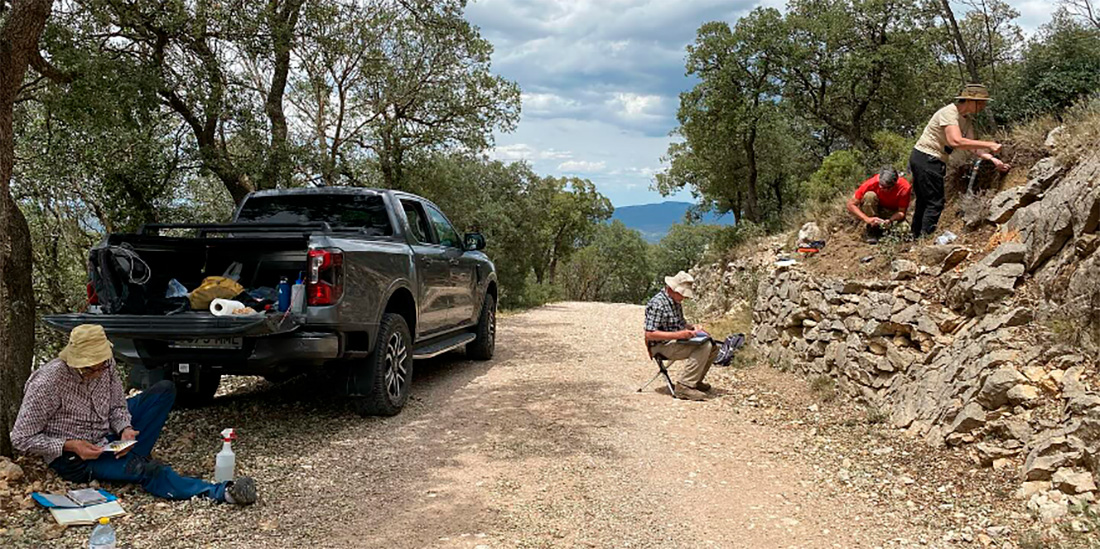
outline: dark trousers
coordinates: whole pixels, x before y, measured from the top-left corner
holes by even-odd
[[[116,459],[114,453],[105,452],[96,460],[84,461],[74,453],[66,452],[49,464],[64,480],[81,483],[97,480],[124,483],[139,483],[145,491],[155,496],[170,499],[186,500],[198,496],[224,502],[225,484],[213,484],[196,478],[182,477],[167,465],[150,459],[151,452],[158,439],[175,399],[175,386],[169,381],[160,381],[136,397],[128,399],[127,404],[132,420],[132,427],[138,431],[137,442],[123,458]],[[112,435],[108,439],[117,440],[118,436]]]
[[[911,223],[912,234],[915,238],[928,234],[934,233],[944,207],[945,194],[944,189],[944,180],[947,166],[938,158],[915,149],[911,153],[909,168],[913,178],[913,189],[916,197],[914,214]]]

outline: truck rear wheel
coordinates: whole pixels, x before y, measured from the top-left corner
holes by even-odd
[[[354,404],[357,412],[362,416],[376,415],[383,416],[393,416],[400,412],[408,400],[413,372],[412,340],[409,329],[404,317],[393,313],[385,313],[382,318],[377,344],[364,363],[353,365],[351,382],[355,392],[361,395],[354,397]]]
[[[496,324],[496,303],[493,295],[487,294],[481,312],[475,334],[476,338],[466,346],[467,357],[477,360],[488,360],[493,357],[495,346]]]

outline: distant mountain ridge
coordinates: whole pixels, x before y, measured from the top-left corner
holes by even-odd
[[[620,221],[629,228],[638,230],[647,241],[655,243],[665,236],[673,224],[684,222],[686,213],[694,204],[687,202],[667,201],[661,203],[616,207],[611,219]],[[709,224],[734,225],[734,217],[731,213],[720,217],[707,213],[700,222]]]

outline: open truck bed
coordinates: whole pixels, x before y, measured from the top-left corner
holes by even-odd
[[[346,389],[361,413],[395,415],[407,401],[413,360],[465,347],[475,358],[490,358],[495,335],[496,276],[494,266],[482,252],[484,238],[474,232],[460,240],[438,208],[420,197],[391,191],[328,188],[263,191],[250,194],[237,210],[233,222],[224,224],[152,224],[133,234],[112,234],[89,253],[89,270],[98,286],[91,284],[89,312],[47,316],[48,326],[66,332],[81,324],[101,324],[114,343],[115,357],[131,365],[131,385],[139,388],[164,378],[176,382],[178,401],[198,403],[212,397],[223,374],[261,375],[270,379],[286,378],[311,368],[334,367],[347,374]],[[195,289],[208,277],[222,275],[230,271],[237,273],[237,281],[247,291],[269,294],[283,278],[305,280],[305,309],[288,314],[273,311],[257,316],[215,316],[207,311],[178,311],[178,297],[165,308],[156,301],[168,299],[168,287]],[[109,288],[108,306],[95,305],[96,287]],[[135,282],[133,262],[149,273]],[[134,259],[124,269],[114,257]],[[129,285],[117,293],[105,283]],[[126,302],[118,297],[126,292],[138,298]],[[111,266],[112,272],[102,273],[104,263]]]

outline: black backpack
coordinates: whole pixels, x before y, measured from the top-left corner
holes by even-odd
[[[151,276],[150,268],[129,245],[109,246],[92,250],[89,255],[89,272],[92,285],[97,295],[102,312],[109,314],[142,314],[146,312],[147,306],[146,286]]]
[[[721,345],[717,356],[714,365],[725,366],[729,365],[735,352],[744,346],[746,339],[744,334],[739,333],[728,336]]]

